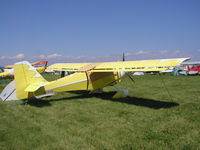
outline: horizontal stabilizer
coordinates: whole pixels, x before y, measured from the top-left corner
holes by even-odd
[[[41,87],[46,85],[46,83],[42,82],[35,82],[37,83],[32,83],[24,90],[27,92],[34,92],[40,88]]]

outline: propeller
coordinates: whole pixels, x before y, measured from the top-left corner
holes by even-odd
[[[64,77],[65,77],[65,71],[61,71],[61,78]]]
[[[130,80],[134,83],[135,83],[135,82],[131,74],[129,73],[131,72],[127,72],[126,74]],[[123,52],[122,60],[124,63],[125,59],[125,53]]]
[[[125,53],[123,53],[123,61],[125,61]]]

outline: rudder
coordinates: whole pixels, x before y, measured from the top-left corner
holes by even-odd
[[[41,87],[47,84],[48,82],[37,72],[36,68],[33,67],[29,62],[25,61],[17,63],[16,63],[14,67],[14,75],[16,91],[16,97],[19,99],[25,99],[36,96],[34,92],[38,90]],[[42,93],[42,92],[43,91],[39,92]]]

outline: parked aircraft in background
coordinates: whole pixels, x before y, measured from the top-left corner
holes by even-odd
[[[182,63],[182,65],[185,69],[186,70],[188,75],[193,75],[200,74],[200,62],[198,61],[194,61],[192,62],[186,62]]]
[[[174,76],[181,75],[196,75],[200,74],[200,61],[195,61],[191,62],[183,62],[179,67],[175,67],[172,73],[172,75],[176,75]]]
[[[2,67],[1,70],[0,75],[0,79],[5,79],[12,78],[10,79],[14,78],[14,68],[13,70],[14,66],[15,65],[7,65],[9,66]],[[45,70],[47,66],[48,62],[49,61],[39,61],[41,62],[32,63],[32,65],[36,67],[38,72],[41,73],[43,73]],[[45,66],[41,67],[43,66],[38,66],[40,65],[44,65],[45,63]]]

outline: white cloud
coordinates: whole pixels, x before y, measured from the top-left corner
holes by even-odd
[[[47,58],[55,58],[63,56],[61,55],[56,53],[54,54],[48,55]]]
[[[176,50],[175,52],[174,50],[174,54],[180,54],[182,52],[180,50]]]
[[[0,59],[20,59],[25,58],[25,55],[22,53],[20,53],[14,56],[0,56]]]
[[[200,52],[200,49],[198,49],[197,52]]]
[[[74,58],[78,59],[87,58],[87,56],[77,56]]]
[[[96,59],[98,57],[94,56],[89,56],[88,58],[92,59]]]
[[[146,54],[148,53],[142,50],[140,50],[135,53],[133,54],[137,55],[141,55]]]
[[[127,52],[129,53],[125,53],[125,56],[132,56],[134,54]]]
[[[38,58],[41,59],[45,59],[47,57],[44,55],[39,55]]]
[[[161,54],[165,54],[169,52],[166,50],[161,50],[160,52]]]
[[[49,60],[50,63],[67,62],[104,62],[117,61],[121,61],[122,59],[122,54],[108,55],[110,54],[104,55],[95,55],[91,56],[83,55],[61,55],[57,53],[55,53],[47,55],[41,54],[37,56],[26,56],[22,53],[20,53],[14,56],[0,56],[0,60],[2,65],[4,64],[7,65],[12,64],[16,62],[26,58],[26,60],[32,62],[41,61],[41,59],[45,60]],[[191,57],[197,59],[195,60],[199,60],[200,54],[200,49],[195,51],[196,53],[190,53],[179,50],[171,51],[173,50],[148,51],[144,50],[132,51],[125,53],[126,59],[126,61],[137,60],[157,59],[167,58],[182,57]],[[198,50],[199,53],[197,53]]]
[[[21,53],[19,54],[18,54],[14,56],[11,57],[11,59],[21,59],[25,57],[26,56],[22,53]]]
[[[8,58],[8,56],[0,56],[0,59],[4,59]]]

